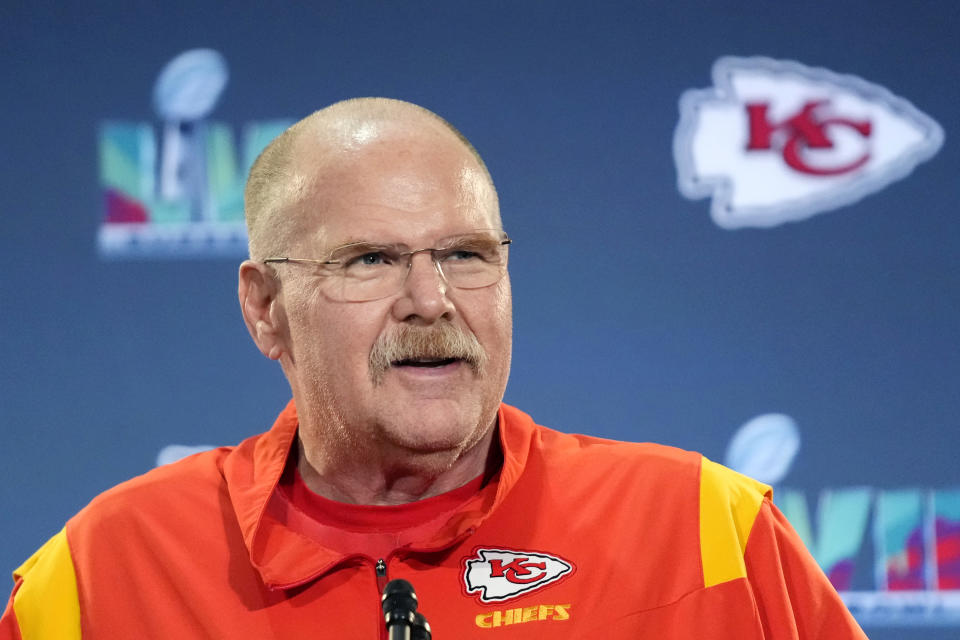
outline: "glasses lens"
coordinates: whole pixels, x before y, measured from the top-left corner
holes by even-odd
[[[502,233],[490,232],[477,232],[445,239],[440,245],[445,248],[434,251],[436,258],[448,282],[454,287],[470,289],[489,286],[500,280],[506,271],[507,257],[507,246]]]
[[[390,295],[399,289],[406,272],[406,259],[397,248],[365,243],[358,243],[339,248],[329,258],[338,263],[340,268],[328,293],[333,298],[346,301],[363,301],[372,300]]]

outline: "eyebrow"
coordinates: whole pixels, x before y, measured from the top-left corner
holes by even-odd
[[[344,249],[362,248],[381,249],[391,249],[402,253],[410,250],[410,246],[402,242],[393,243],[383,242],[377,242],[354,236],[347,239],[326,252],[326,255],[330,256]],[[476,242],[488,240],[480,232],[481,230],[470,232],[466,232],[442,238],[441,240],[459,239]]]
[[[338,245],[328,251],[327,255],[333,255],[345,249],[362,249],[366,248],[375,249],[393,249],[401,252],[410,248],[404,243],[384,243],[358,239],[353,239]]]

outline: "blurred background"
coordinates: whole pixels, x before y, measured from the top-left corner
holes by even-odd
[[[954,2],[514,2],[230,4],[173,1],[162,3],[7,3],[0,7],[0,266],[0,429],[0,569],[9,573],[98,492],[153,467],[164,447],[231,444],[269,427],[290,394],[279,368],[256,351],[242,322],[236,297],[236,270],[242,256],[240,187],[251,157],[285,124],[339,99],[379,94],[419,103],[449,119],[476,145],[496,180],[511,248],[515,317],[514,365],[505,400],[558,430],[693,448],[775,484],[779,502],[873,638],[954,638],[960,628],[960,392],[960,216],[960,155],[954,137],[960,124],[960,5]],[[869,162],[834,177],[798,176],[783,152],[798,131],[785,122],[825,95],[832,103],[807,115],[838,147],[834,158],[803,137],[806,162],[835,168],[872,152]],[[754,81],[748,101],[770,103],[765,121],[715,82],[714,63],[731,55]],[[732,226],[718,224],[719,193],[747,194],[751,178],[767,186],[768,201]],[[749,124],[772,131],[768,148],[748,157],[744,150]],[[882,113],[911,122],[917,137],[887,137]],[[771,176],[804,184],[805,195],[781,199]],[[869,133],[822,123],[829,118],[873,123]],[[714,109],[739,123],[726,128],[703,116]],[[681,120],[681,95],[699,104]]]

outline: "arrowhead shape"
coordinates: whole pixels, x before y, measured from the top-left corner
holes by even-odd
[[[774,226],[790,220],[799,220],[854,202],[909,174],[916,165],[932,157],[943,144],[943,129],[906,100],[867,80],[793,62],[759,57],[747,58],[723,57],[713,65],[713,88],[685,91],[680,100],[680,120],[674,135],[674,153],[680,193],[691,199],[712,197],[711,214],[717,225],[726,228]]]
[[[479,548],[474,550],[474,556],[464,560],[463,585],[466,594],[475,594],[480,602],[485,603],[504,601],[539,589],[571,574],[575,567],[569,562],[555,555],[536,552],[489,548]]]

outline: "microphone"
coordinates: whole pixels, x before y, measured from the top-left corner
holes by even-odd
[[[416,620],[418,601],[412,584],[402,579],[394,579],[387,584],[383,592],[381,603],[389,640],[412,640],[412,631]]]
[[[431,640],[432,637],[430,625],[425,618],[419,611],[414,614],[414,620],[411,633],[411,640]]]

